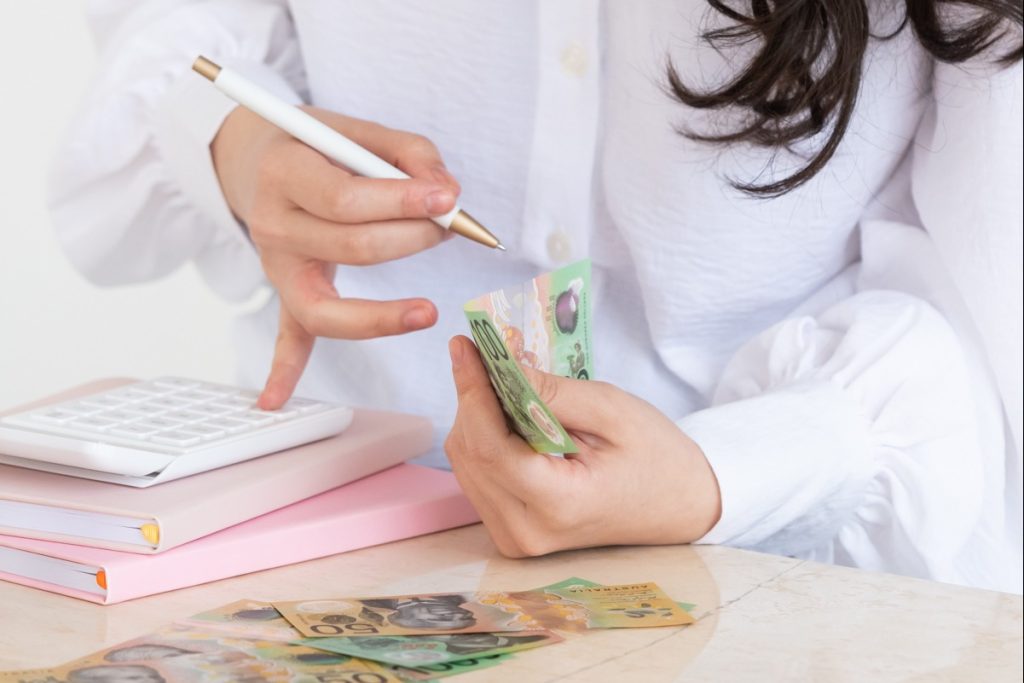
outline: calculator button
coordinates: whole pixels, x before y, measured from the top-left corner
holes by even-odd
[[[210,417],[209,414],[194,411],[184,410],[180,410],[162,414],[162,418],[185,424],[197,422],[201,421]]]
[[[268,416],[278,421],[286,420],[298,415],[298,411],[284,406],[274,411],[266,411],[255,408],[247,411],[242,414],[257,416]]]
[[[196,435],[204,439],[210,439],[222,436],[224,434],[224,430],[201,424],[190,424],[181,427],[178,431],[181,433],[187,433]]]
[[[206,418],[210,418],[224,416],[230,413],[238,412],[238,409],[221,405],[218,403],[207,403],[200,406],[195,406],[196,411],[204,413]]]
[[[62,409],[70,413],[81,416],[86,416],[96,414],[104,409],[78,402],[63,406]]]
[[[228,417],[245,422],[251,427],[258,427],[273,423],[275,419],[271,414],[262,412],[258,413],[254,412],[244,412],[240,413],[233,413]]]
[[[294,398],[284,404],[284,408],[297,410],[299,413],[304,414],[313,412],[325,409],[326,406],[322,403],[308,399]]]
[[[225,408],[233,411],[244,410],[254,407],[254,401],[250,401],[242,398],[233,397],[231,398],[222,398],[217,400],[213,405]]]
[[[133,390],[144,394],[150,397],[168,394],[173,392],[178,389],[175,387],[158,385],[154,383],[147,383],[143,384],[137,384],[132,387]]]
[[[187,447],[201,442],[201,437],[197,435],[185,432],[175,431],[169,432],[163,432],[152,437],[152,441],[158,443],[181,447]]]
[[[217,397],[217,395],[197,390],[188,390],[174,393],[172,398],[188,401],[194,403],[200,403],[212,400]]]
[[[132,414],[138,417],[148,417],[166,412],[164,407],[151,405],[143,401],[142,403],[128,404],[123,407],[122,410],[127,413]]]
[[[111,392],[108,396],[127,402],[132,402],[141,401],[151,397],[152,394],[133,388],[129,388]]]
[[[95,416],[99,418],[111,420],[118,422],[127,422],[139,418],[138,414],[119,409],[102,412]]]
[[[234,433],[242,431],[249,427],[248,423],[228,417],[220,417],[207,420],[200,425],[222,430],[230,433]]]
[[[189,389],[198,387],[202,384],[198,381],[181,378],[169,377],[165,377],[163,378],[159,378],[153,381],[152,384],[158,387],[164,387],[174,389]]]
[[[89,431],[104,431],[119,424],[115,421],[92,416],[88,417],[82,417],[68,424],[72,427]]]
[[[108,395],[98,395],[83,399],[81,402],[83,405],[109,409],[119,407],[123,405],[124,401],[121,400]]]
[[[190,405],[189,401],[180,399],[173,396],[162,396],[151,399],[147,403],[148,405],[155,406],[169,410],[175,410],[184,408]]]
[[[149,427],[153,427],[161,430],[170,429],[174,429],[180,426],[180,423],[167,419],[161,416],[157,416],[141,420],[137,423]]]
[[[54,424],[60,424],[81,417],[78,413],[63,409],[53,408],[48,410],[44,410],[36,413],[30,414],[31,419],[38,421]]]
[[[234,396],[237,392],[234,390],[209,384],[204,384],[194,390],[210,397],[222,398]]]
[[[113,427],[109,430],[110,434],[127,437],[139,438],[143,438],[156,433],[161,429],[154,427],[145,425],[138,423],[129,423],[120,425]]]

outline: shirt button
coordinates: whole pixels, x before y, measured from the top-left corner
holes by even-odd
[[[572,76],[581,77],[585,74],[587,66],[587,57],[586,52],[582,44],[577,41],[573,41],[562,51],[560,60],[563,71],[567,74]]]
[[[568,261],[571,256],[571,245],[568,237],[564,231],[559,230],[550,234],[547,239],[547,248],[548,254],[552,261],[556,263],[562,263]]]

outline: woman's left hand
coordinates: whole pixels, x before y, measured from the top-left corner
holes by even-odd
[[[608,545],[685,543],[699,539],[719,521],[721,505],[717,481],[702,451],[679,427],[650,404],[607,383],[569,379],[523,368],[536,391],[576,442],[580,452],[561,457],[538,453],[510,429],[474,344],[460,335],[449,342],[453,372],[459,403],[458,414],[445,446],[455,475],[481,517],[500,552],[509,557],[536,556],[564,549]]]

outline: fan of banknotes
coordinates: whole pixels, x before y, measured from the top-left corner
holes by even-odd
[[[552,272],[541,275],[521,285],[500,290],[479,297],[466,304],[464,309],[474,338],[496,393],[513,428],[539,453],[573,453],[578,451],[570,436],[532,388],[520,366],[578,379],[590,379],[594,376],[590,315],[590,260],[585,260]]]
[[[93,683],[122,681],[136,683],[206,683],[236,681],[366,683],[398,683],[432,681],[475,670],[499,666],[518,652],[556,644],[591,629],[679,626],[692,623],[692,605],[674,602],[654,583],[605,586],[577,577],[556,584],[520,592],[467,592],[376,597],[337,598],[275,603],[241,600],[161,628],[155,632],[52,669],[0,673],[0,683]]]

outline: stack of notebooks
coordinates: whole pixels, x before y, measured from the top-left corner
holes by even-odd
[[[104,605],[473,523],[479,519],[450,473],[404,463],[431,447],[431,425],[426,419],[402,414],[357,409],[351,425],[338,436],[149,488],[136,488],[0,464],[0,578]],[[83,395],[111,385],[90,384],[76,391]]]

